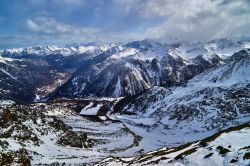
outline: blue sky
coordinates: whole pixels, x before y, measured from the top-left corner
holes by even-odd
[[[168,40],[175,38],[182,40],[208,40],[220,37],[236,37],[244,35],[248,36],[250,27],[250,0],[10,0],[0,0],[0,48],[20,47],[51,44],[61,45],[75,43],[104,42],[124,42],[132,40],[140,40],[146,38],[162,38]]]

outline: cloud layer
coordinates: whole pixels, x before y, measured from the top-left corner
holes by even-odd
[[[93,0],[89,1],[85,0],[25,0],[21,2],[17,0],[13,0],[13,2],[4,1],[0,1],[0,47],[20,46],[36,44],[58,44],[66,44],[79,42],[83,43],[92,42],[112,42],[134,40],[146,38],[160,38],[167,39],[177,38],[180,40],[208,40],[221,37],[229,37],[250,36],[250,20],[250,0],[237,0],[233,1],[229,0],[159,0],[155,1],[149,0]]]
[[[119,11],[125,14],[136,13],[142,18],[161,18],[162,22],[157,26],[150,28],[146,29],[145,34],[151,34],[155,37],[169,37],[174,36],[186,40],[190,39],[193,40],[207,40],[220,37],[234,37],[244,35],[249,35],[250,21],[249,22],[250,14],[250,1],[246,0],[237,0],[233,1],[225,0],[183,0],[179,1],[173,0],[160,0],[156,1],[146,0],[125,0],[121,1],[117,0],[113,0],[121,6]]]
[[[34,19],[27,19],[25,22],[24,26],[24,30],[35,33],[38,33],[46,35],[53,35],[57,36],[66,35],[73,35],[71,36],[80,35],[85,35],[87,36],[99,32],[99,29],[95,28],[87,27],[76,27],[59,22],[52,18],[42,16],[44,17],[38,17]]]

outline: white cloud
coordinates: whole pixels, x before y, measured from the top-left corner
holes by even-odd
[[[30,37],[25,39],[29,40],[30,38],[34,38],[42,43],[53,43],[63,44],[75,42],[90,42],[99,41],[98,37],[100,36],[101,30],[97,28],[91,27],[80,27],[67,24],[58,21],[51,17],[46,17],[42,16],[44,17],[37,17],[33,19],[27,19],[24,24],[22,29],[30,34],[26,35]]]
[[[24,26],[25,30],[32,32],[39,33],[47,35],[53,35],[57,36],[62,35],[86,35],[91,34],[98,33],[100,30],[96,28],[90,27],[83,28],[74,26],[59,22],[53,18],[49,17],[44,17],[38,17],[34,19],[27,19]]]
[[[27,38],[23,39],[24,42],[30,40],[35,39],[44,43],[54,42],[55,43],[90,42],[124,42],[132,40],[138,40],[146,38],[163,38],[167,39],[177,38],[181,40],[208,40],[221,37],[235,37],[243,35],[250,36],[250,20],[249,22],[250,14],[250,1],[246,0],[228,1],[230,0],[112,0],[113,3],[103,4],[107,1],[96,0],[93,9],[94,18],[89,18],[93,21],[100,21],[104,13],[111,7],[113,11],[120,12],[110,22],[115,23],[125,21],[124,28],[129,30],[127,31],[119,30],[119,28],[108,26],[108,21],[104,23],[104,26],[96,24],[99,28],[91,27],[82,27],[65,23],[61,21],[56,20],[57,16],[50,13],[38,14],[43,16],[27,19],[24,23],[23,29],[26,31]],[[65,0],[50,0],[54,3],[71,3],[76,5],[77,7],[78,3],[87,4],[87,0],[77,0],[73,1]],[[114,13],[107,13],[107,17]],[[138,25],[134,25],[134,22],[138,21]],[[130,25],[130,17],[133,25]],[[131,29],[126,27],[131,26]],[[105,30],[101,29],[103,26]],[[74,23],[77,19],[73,20]]]
[[[85,0],[52,0],[53,2],[58,3],[71,4],[77,5],[86,3]]]
[[[41,0],[43,1],[39,0],[28,0],[34,4],[39,4],[50,3],[51,6],[52,3],[57,4],[61,4],[74,5],[78,5],[85,4],[86,2],[86,0]]]
[[[250,27],[250,20],[249,22],[250,14],[250,4],[248,0],[237,0],[233,1],[225,0],[159,0],[155,1],[149,0],[113,0],[117,5],[119,9],[120,13],[127,15],[132,13],[132,15],[136,15],[143,19],[161,19],[162,23],[154,27],[149,28],[145,30],[145,37],[164,37],[175,36],[181,39],[186,40],[190,39],[193,40],[206,40],[219,37],[247,35],[250,35],[250,31],[248,30]]]
[[[71,25],[60,22],[50,17],[46,17],[42,16],[44,17],[39,17],[32,19],[28,19],[26,20],[22,29],[29,33],[24,40],[36,39],[37,40],[42,42],[40,43],[51,43],[51,42],[60,44],[64,43],[65,44],[69,43],[82,42],[125,42],[125,41],[142,39],[144,38],[144,34],[138,34],[127,32],[104,32],[100,29],[91,27],[84,27],[84,28]]]

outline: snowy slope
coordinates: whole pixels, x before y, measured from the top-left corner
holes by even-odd
[[[128,165],[132,166],[149,165],[171,166],[175,165],[196,166],[205,166],[238,165],[250,165],[250,150],[249,145],[250,127],[249,123],[225,130],[203,140],[191,143],[170,149],[166,148],[161,149],[135,157],[127,158],[108,158],[96,164],[97,165],[107,166],[116,165],[120,165],[124,166]]]
[[[141,149],[147,149],[157,137],[156,132],[150,137],[151,141],[145,145],[144,138],[140,136],[140,130],[131,130],[131,126],[127,123],[109,120],[97,121],[93,115],[87,118],[81,116],[77,112],[88,109],[94,102],[96,105],[108,102],[117,102],[114,100],[98,100],[98,102],[94,100],[62,100],[48,103],[40,103],[29,105],[18,105],[8,101],[1,102],[0,113],[0,132],[0,155],[7,154],[12,157],[17,156],[17,160],[13,160],[16,164],[21,162],[28,161],[33,165],[38,164],[52,164],[79,165],[83,164],[98,163],[95,165],[138,165],[181,164],[188,165],[212,163],[219,166],[222,162],[229,163],[234,159],[238,160],[235,165],[246,164],[248,160],[243,160],[244,155],[249,152],[249,124],[239,126],[222,131],[217,134],[210,133],[207,135],[202,134],[201,141],[195,142],[191,139],[188,144],[179,143],[180,146],[174,146],[159,149],[155,147],[152,152],[144,151]],[[224,155],[220,153],[221,149],[217,146],[221,146],[231,151]],[[171,138],[158,132],[157,134],[164,138],[166,142],[171,142]],[[173,141],[178,141],[177,138],[182,136],[177,129]],[[164,129],[170,136],[171,131]],[[209,157],[203,158],[212,153]],[[192,133],[194,138],[196,133]],[[189,136],[187,134],[182,139]],[[87,134],[87,139],[83,136]],[[196,151],[190,150],[195,148]],[[159,130],[155,127],[154,130]],[[65,141],[70,139],[70,142]]]
[[[220,67],[211,69],[206,71],[190,80],[185,86],[182,86],[174,88],[168,90],[164,88],[163,88],[165,92],[171,95],[167,95],[165,99],[159,100],[161,102],[169,102],[167,99],[169,98],[172,101],[188,94],[192,94],[193,92],[197,92],[203,90],[203,89],[216,88],[231,88],[229,87],[236,88],[238,84],[239,87],[243,87],[248,84],[249,84],[250,80],[249,75],[250,63],[250,59],[249,54],[248,52],[248,57],[245,57],[239,60],[236,60],[232,59],[231,62],[227,63],[227,64]],[[156,93],[154,87],[149,94],[153,94]],[[156,92],[157,90],[159,88],[156,88]],[[171,103],[175,104],[176,103],[172,102]]]
[[[148,145],[144,150],[151,150],[165,146],[173,146],[203,138],[212,134],[226,126],[230,126],[244,122],[250,121],[250,107],[249,103],[250,95],[250,84],[249,80],[250,62],[250,58],[249,56],[240,60],[233,61],[221,67],[214,69],[212,69],[195,77],[184,86],[169,89],[154,87],[147,92],[139,95],[122,99],[114,107],[114,111],[109,117],[115,120],[119,120],[127,124],[128,127],[143,138],[139,146]]]
[[[9,101],[0,101],[0,164],[5,165],[6,154],[12,157],[21,156],[24,158],[17,157],[18,160],[11,161],[10,166],[24,161],[23,159],[27,158],[31,165],[42,164],[48,164],[57,163],[69,165],[79,165],[99,161],[111,155],[117,155],[122,156],[131,152],[130,149],[136,148],[140,138],[132,132],[124,125],[122,123],[108,120],[104,121],[100,120],[107,116],[99,114],[99,120],[96,116],[80,114],[80,111],[89,111],[90,107],[94,108],[94,105],[101,106],[100,110],[105,111],[105,107],[102,106],[116,102],[116,99],[94,99],[90,100],[60,100],[48,103],[37,103],[29,105],[19,105]],[[19,150],[23,148],[24,154]],[[4,160],[1,159],[3,155]]]
[[[33,165],[41,163],[45,164],[46,163],[50,164],[54,162],[58,161],[58,159],[75,158],[72,156],[78,155],[79,159],[78,160],[79,163],[81,157],[86,156],[87,149],[91,147],[91,141],[87,137],[87,135],[83,132],[77,132],[73,131],[71,127],[65,124],[65,123],[54,116],[48,115],[44,112],[28,105],[19,105],[12,103],[4,102],[6,103],[1,102],[0,113],[0,165]]]

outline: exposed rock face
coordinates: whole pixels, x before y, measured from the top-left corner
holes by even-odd
[[[22,148],[18,149],[20,150],[3,153],[0,153],[0,164],[3,165],[11,165],[15,164],[27,166],[31,166],[31,159],[28,155],[28,153],[26,149]]]
[[[74,132],[70,131],[66,132],[63,136],[58,139],[57,143],[60,145],[66,146],[77,147],[81,148],[85,147],[86,148],[88,147],[87,140],[87,135],[85,134],[78,134]]]

